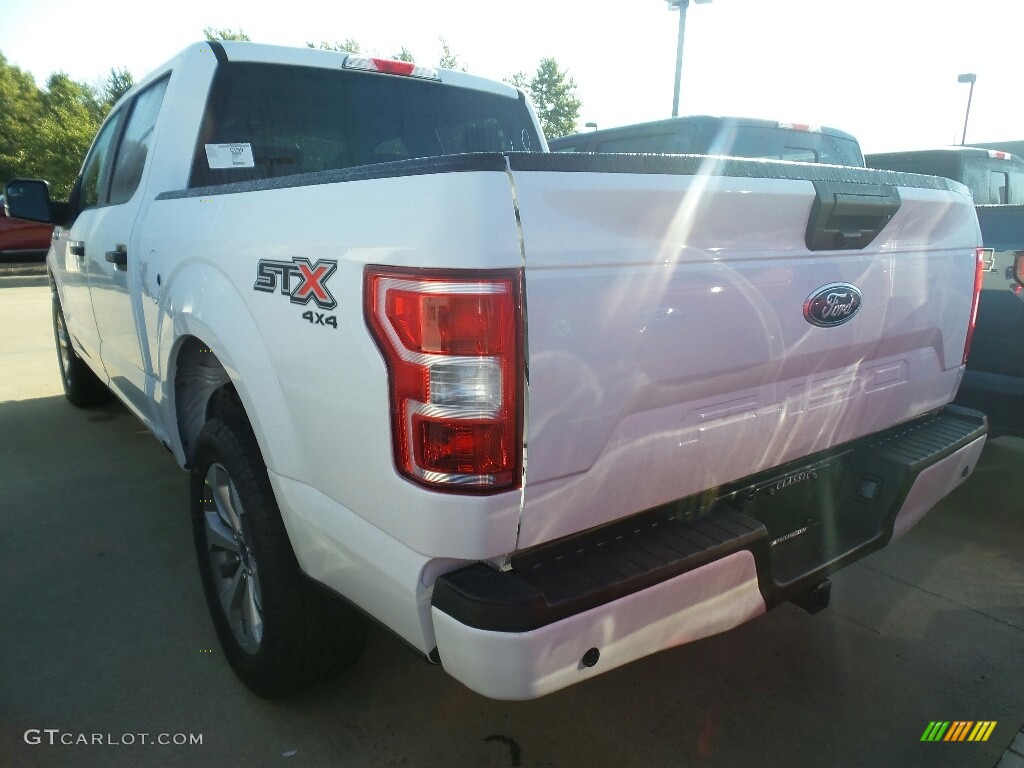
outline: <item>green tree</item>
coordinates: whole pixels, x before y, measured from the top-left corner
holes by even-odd
[[[447,69],[458,69],[464,71],[466,68],[460,64],[458,57],[454,54],[445,38],[441,37],[439,39],[442,46],[442,52],[438,64],[439,67]]]
[[[506,82],[511,85],[522,90],[529,95],[530,89],[530,77],[526,72],[520,71],[507,78]]]
[[[103,95],[91,86],[74,81],[66,73],[54,73],[49,78],[45,89],[39,89],[29,74],[12,65],[0,53],[0,182],[16,177],[34,177],[48,180],[55,198],[65,197],[71,189],[80,164],[101,122],[110,108]]]
[[[205,27],[203,31],[206,40],[212,41],[217,40],[242,41],[251,41],[251,38],[240,27],[237,32],[232,29],[228,28],[219,29],[211,27]]]
[[[323,50],[327,50],[352,53],[358,54],[362,51],[359,44],[355,39],[349,38],[339,42],[329,43],[325,41],[320,41],[319,45],[307,41],[306,45],[310,48],[318,48]]]
[[[582,103],[577,94],[575,81],[564,71],[560,69],[555,58],[548,57],[541,60],[535,74],[531,77],[523,72],[516,73],[507,80],[510,84],[525,91],[531,98],[546,138],[554,138],[575,133]]]
[[[416,60],[411,50],[404,46],[403,45],[398,53],[394,54],[392,58],[396,60],[410,63],[414,63]]]
[[[116,103],[135,83],[134,78],[129,70],[123,67],[118,69],[111,68],[103,87],[104,104],[108,112]]]
[[[34,143],[33,130],[43,110],[40,91],[31,75],[12,64],[0,53],[0,183],[4,183],[12,178],[28,175],[27,171]]]
[[[53,73],[47,83],[47,88],[41,98],[43,108],[34,130],[34,141],[30,144],[32,155],[26,163],[29,175],[50,181],[52,194],[59,199],[69,194],[84,156],[109,108],[101,96],[90,86],[74,81],[64,73]]]

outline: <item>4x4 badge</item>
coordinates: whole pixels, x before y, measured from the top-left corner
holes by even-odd
[[[337,302],[326,286],[326,280],[337,270],[337,260],[318,260],[314,265],[306,258],[294,257],[291,261],[259,260],[254,290],[271,293],[278,291],[283,295],[288,295],[293,304],[307,305],[312,299],[320,309],[331,310],[337,307]]]
[[[856,286],[846,283],[834,283],[822,287],[813,292],[804,302],[803,313],[806,320],[813,325],[825,328],[838,326],[851,320],[859,311],[862,305],[862,294]]]

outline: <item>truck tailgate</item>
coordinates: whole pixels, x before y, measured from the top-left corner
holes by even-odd
[[[907,420],[952,401],[960,380],[980,235],[971,201],[960,185],[933,178],[834,167],[686,157],[571,156],[512,156],[510,161],[521,220],[526,269],[528,341],[527,469],[519,547],[527,547],[719,486]],[[898,210],[865,248],[809,250],[808,225],[816,199],[828,195],[829,185],[864,185],[864,189],[898,183]],[[851,319],[833,327],[817,327],[805,317],[805,301],[834,284],[857,289],[863,301]]]

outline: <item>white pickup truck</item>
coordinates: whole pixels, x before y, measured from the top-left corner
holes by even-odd
[[[551,154],[521,92],[474,76],[335,52],[224,42],[190,46],[127,93],[101,128],[68,203],[50,203],[45,182],[10,182],[5,202],[14,215],[60,225],[48,258],[60,369],[70,402],[88,407],[114,392],[191,473],[190,504],[203,587],[226,658],[244,682],[262,696],[282,695],[353,663],[362,647],[366,615],[380,622],[468,687],[491,698],[538,697],[661,650],[728,630],[789,599],[815,610],[827,604],[829,574],[901,535],[973,470],[986,437],[985,416],[950,405],[962,378],[979,286],[979,230],[970,195],[955,181],[854,168],[716,157]]]

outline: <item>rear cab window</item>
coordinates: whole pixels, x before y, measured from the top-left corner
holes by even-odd
[[[534,151],[542,146],[527,108],[518,98],[415,78],[355,71],[260,63],[228,62],[220,66],[213,82],[195,152],[189,186],[198,187],[339,169],[415,158],[478,152]]]
[[[842,165],[863,165],[863,159],[857,142],[824,132],[757,126],[723,127],[722,132],[725,136],[725,150],[721,154],[744,157]]]
[[[693,152],[696,132],[693,125],[679,125],[677,130],[637,134],[629,134],[611,137],[596,144],[596,151],[602,153],[645,153],[684,154]]]

